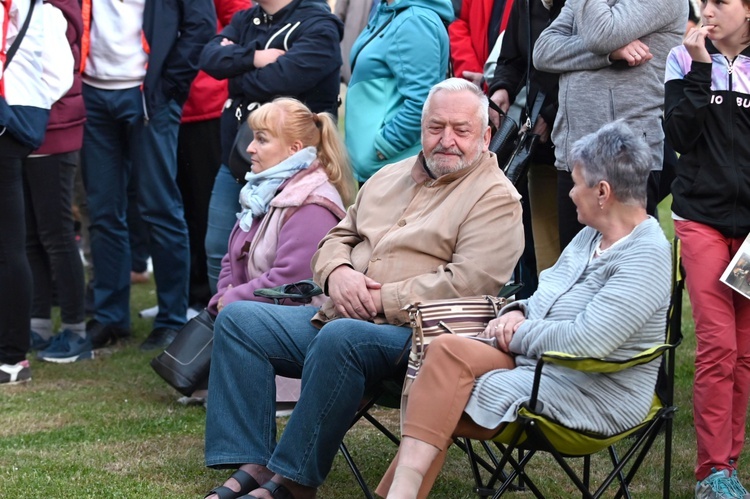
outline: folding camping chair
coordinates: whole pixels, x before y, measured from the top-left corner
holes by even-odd
[[[488,479],[483,480],[482,465],[477,464],[477,443],[465,439],[471,468],[475,479],[475,492],[481,497],[499,497],[509,490],[526,487],[538,498],[546,497],[526,472],[530,461],[540,450],[549,453],[586,499],[600,497],[615,481],[620,485],[615,497],[630,496],[629,487],[644,459],[651,449],[659,433],[664,430],[664,467],[663,498],[668,499],[670,491],[673,418],[676,408],[673,403],[673,387],[675,364],[675,350],[682,340],[681,325],[683,278],[679,256],[679,240],[675,239],[673,246],[673,287],[667,322],[665,343],[649,349],[625,361],[576,357],[558,352],[549,352],[543,355],[536,367],[531,398],[519,411],[517,422],[508,425],[490,442],[478,442],[496,469]],[[641,424],[614,436],[603,436],[569,429],[536,412],[540,376],[546,364],[557,364],[581,371],[605,373],[616,372],[631,366],[656,361],[661,358],[662,364],[651,410]],[[604,449],[608,450],[612,468],[595,490],[591,491],[591,456]],[[583,458],[582,476],[578,475],[567,462],[567,458]],[[619,442],[628,444],[625,453],[620,457],[614,445]]]

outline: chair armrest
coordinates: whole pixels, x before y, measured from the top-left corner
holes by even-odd
[[[538,392],[543,366],[548,363],[558,365],[582,372],[599,373],[615,373],[631,367],[648,363],[660,357],[666,351],[674,348],[678,345],[664,344],[659,344],[627,359],[618,360],[576,356],[568,353],[551,351],[543,353],[536,365],[531,397],[527,405],[528,410],[535,411],[536,407]]]
[[[560,352],[547,352],[543,353],[540,361],[547,363],[559,365],[572,369],[584,372],[603,373],[615,373],[634,366],[648,363],[661,356],[667,350],[673,348],[673,345],[665,344],[660,344],[643,351],[636,355],[627,359],[606,359],[576,356],[571,354]]]

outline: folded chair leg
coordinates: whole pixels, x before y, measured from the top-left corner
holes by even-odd
[[[664,478],[663,499],[670,499],[671,474],[672,452],[672,442],[673,420],[671,417],[666,421],[666,425],[664,437],[664,445],[665,449],[664,454]]]
[[[363,492],[366,499],[375,499],[365,481],[361,473],[348,450],[345,444],[342,442],[340,445],[340,450],[360,487]]]
[[[583,483],[587,491],[591,490],[590,489],[590,471],[591,459],[590,455],[583,456]],[[584,492],[583,498],[586,499],[586,495]]]
[[[492,463],[487,462],[475,449],[471,439],[467,438],[454,439],[455,445],[460,449],[467,454],[471,470],[475,485],[474,491],[480,498],[491,497],[495,490],[490,483],[490,480],[504,480],[508,477],[502,469],[497,474],[499,462],[495,454],[486,441],[478,441],[479,445],[483,448],[487,457]],[[484,485],[480,467],[490,474],[487,484]]]
[[[624,493],[627,499],[632,499],[629,490],[629,484],[626,480],[622,470],[617,471],[617,476],[619,480],[621,485],[620,489],[620,493]],[[611,444],[608,449],[613,466],[616,468],[620,463],[616,448]]]
[[[519,453],[520,459],[517,461],[513,458],[511,450],[506,450],[501,461],[502,465],[510,464],[512,469],[506,476],[505,480],[495,492],[493,499],[499,499],[505,492],[519,490],[519,488],[512,483],[518,476],[519,483],[524,484],[534,495],[537,499],[544,499],[545,495],[538,489],[534,483],[525,472],[525,467],[536,451],[529,451],[526,453]]]
[[[368,421],[374,426],[397,446],[401,445],[400,444],[400,440],[386,427],[371,415],[367,412],[361,416]]]

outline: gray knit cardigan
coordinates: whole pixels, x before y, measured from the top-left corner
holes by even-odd
[[[516,355],[516,369],[491,371],[478,378],[465,411],[479,425],[490,428],[515,420],[518,406],[529,399],[537,359],[544,351],[559,351],[579,356],[624,359],[664,341],[666,319],[671,287],[671,249],[657,221],[650,217],[635,228],[629,237],[588,263],[601,234],[589,227],[584,228],[566,248],[555,265],[541,274],[538,289],[529,300],[516,302],[501,310],[501,315],[512,309],[523,309],[527,319],[514,335],[509,347]],[[659,363],[657,361],[612,374],[583,373],[555,365],[545,365],[539,394],[543,414],[571,428],[610,435],[620,432],[642,421],[651,406]]]

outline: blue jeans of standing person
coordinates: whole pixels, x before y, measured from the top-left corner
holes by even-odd
[[[309,322],[318,309],[314,307],[286,307],[256,302],[234,302],[226,306],[217,317],[209,383],[209,400],[207,406],[205,453],[206,465],[218,468],[233,468],[249,463],[264,465],[274,472],[304,486],[317,487],[322,484],[331,467],[339,445],[347,431],[367,388],[375,386],[381,379],[404,375],[407,358],[406,351],[412,331],[407,327],[375,324],[355,319],[339,319],[329,322],[320,331]],[[275,374],[302,379],[301,395],[280,440],[276,443],[275,397]]]
[[[221,260],[227,252],[229,236],[237,220],[236,214],[240,211],[239,196],[242,186],[237,182],[227,166],[222,164],[216,176],[209,204],[208,222],[205,243],[209,283],[212,296],[217,290],[217,284],[221,269]]]
[[[138,207],[149,233],[149,252],[153,261],[159,311],[154,321],[154,328],[163,327],[178,329],[185,323],[189,269],[188,238],[181,197],[175,181],[177,137],[181,112],[180,106],[174,100],[153,112],[148,121],[144,120],[142,95],[139,87],[120,90],[104,90],[84,84],[83,93],[87,113],[82,154],[82,163],[91,223],[91,247],[94,270],[94,318],[104,324],[128,328],[130,323],[130,282],[131,260],[127,222],[127,186],[132,174],[138,194]]]

